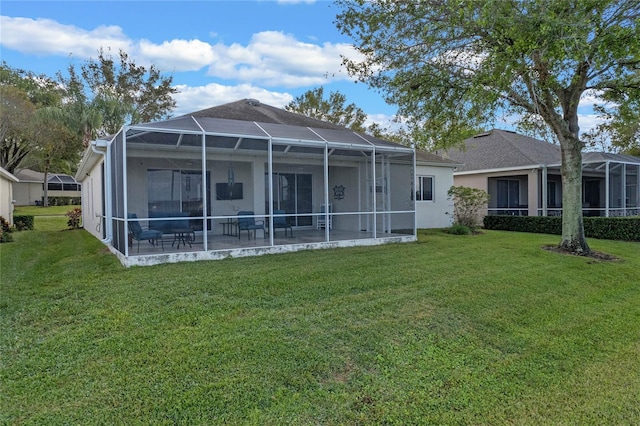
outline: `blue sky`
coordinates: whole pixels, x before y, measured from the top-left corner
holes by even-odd
[[[381,95],[349,77],[341,65],[341,55],[353,58],[359,57],[349,39],[339,33],[334,23],[338,9],[332,2],[324,1],[27,1],[3,0],[0,6],[0,58],[12,67],[25,69],[53,77],[57,71],[65,71],[71,61],[79,65],[91,57],[96,58],[99,47],[110,48],[114,55],[123,48],[139,66],[153,64],[173,77],[173,84],[178,88],[176,115],[186,113],[245,98],[255,98],[273,106],[282,107],[304,92],[322,85],[326,93],[337,90],[346,95],[348,103],[355,103],[369,115],[370,121],[389,126],[396,109],[384,102]],[[587,98],[580,122],[584,131],[593,125]]]
[[[322,85],[326,93],[337,90],[345,94],[349,103],[357,103],[375,121],[382,123],[391,119],[396,109],[384,102],[381,96],[349,77],[341,66],[341,55],[356,56],[348,38],[340,34],[334,23],[337,9],[333,2],[251,1],[1,1],[0,55],[10,66],[54,76],[57,71],[65,71],[70,62],[81,64],[90,57],[96,58],[99,47],[110,48],[114,53],[123,48],[140,66],[153,64],[173,77],[173,82],[180,92],[175,96],[177,103],[176,115],[246,98],[256,98],[270,105],[281,107],[307,91]]]

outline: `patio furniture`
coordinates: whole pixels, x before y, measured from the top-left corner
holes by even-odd
[[[195,241],[195,235],[194,231],[190,228],[173,228],[168,231],[175,236],[172,243],[172,248],[177,241],[177,249],[179,249],[181,242],[185,248],[187,244],[192,248],[192,242]]]
[[[328,213],[329,213],[328,218],[328,224],[327,223],[327,218],[326,213],[325,206],[323,203],[321,206],[321,215],[317,216],[317,228],[318,230],[324,228],[328,225],[329,230],[333,229],[332,228],[332,206],[333,205],[329,204]]]
[[[239,211],[238,214],[237,228],[238,232],[238,238],[240,239],[243,230],[246,230],[248,235],[248,239],[250,239],[251,231],[253,231],[255,241],[256,237],[256,230],[261,229],[263,232],[264,239],[266,236],[265,229],[263,220],[256,221],[254,215],[254,211]]]
[[[275,210],[273,219],[274,237],[275,235],[275,230],[279,228],[284,228],[285,238],[287,235],[287,229],[291,230],[290,231],[290,237],[293,237],[293,232],[292,227],[289,222],[289,218],[285,216],[286,212],[283,210]]]
[[[164,252],[162,237],[163,233],[161,231],[149,229],[143,229],[137,220],[137,216],[134,212],[127,215],[128,219],[129,234],[131,238],[138,241],[138,246],[137,250],[139,254],[140,245],[140,241],[147,240],[152,246],[156,247],[159,240]]]

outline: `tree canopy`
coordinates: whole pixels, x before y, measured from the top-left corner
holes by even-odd
[[[12,68],[3,62],[0,68],[0,166],[13,173],[27,160],[29,155],[38,148],[40,131],[37,125],[36,112],[39,108],[44,108],[60,104],[62,97],[62,92],[54,80],[42,75],[38,76],[28,71]]]
[[[463,2],[451,0],[399,1],[375,0],[339,0],[342,11],[337,18],[338,29],[353,38],[364,60],[345,60],[349,72],[385,94],[387,101],[398,106],[399,114],[409,118],[413,133],[420,145],[450,146],[472,135],[469,130],[493,124],[499,116],[507,114],[525,127],[551,133],[560,144],[562,153],[563,199],[563,233],[561,246],[577,253],[590,253],[583,232],[581,205],[581,155],[584,144],[580,135],[578,106],[586,96],[620,102],[621,108],[607,110],[626,125],[627,119],[618,113],[632,105],[640,84],[637,71],[640,66],[640,2],[620,0],[488,0]]]
[[[324,96],[324,87],[320,87],[307,91],[302,95],[297,97],[291,102],[285,106],[285,110],[301,114],[310,117],[340,125],[356,131],[364,131],[364,124],[367,117],[366,113],[354,103],[346,104],[347,100],[345,95],[337,91],[331,92],[327,100]]]
[[[100,134],[115,134],[123,125],[164,119],[176,105],[172,95],[177,90],[171,86],[172,78],[165,76],[153,65],[148,68],[136,65],[125,52],[119,51],[119,60],[115,60],[101,48],[97,58],[89,60],[78,69],[73,65],[69,65],[66,77],[57,72],[57,81],[49,77],[10,67],[4,61],[0,69],[0,99],[2,103],[0,111],[0,165],[11,172],[25,164],[46,172],[63,166],[66,172],[72,171],[64,165],[74,163],[84,147]]]
[[[99,49],[97,59],[91,59],[84,63],[78,72],[72,63],[67,70],[68,77],[63,77],[59,72],[58,76],[64,87],[68,88],[69,101],[83,107],[83,111],[78,111],[88,122],[93,110],[101,114],[101,126],[97,132],[104,134],[115,134],[124,124],[134,124],[154,121],[166,118],[175,107],[176,103],[172,96],[178,90],[171,86],[173,77],[164,75],[157,67],[152,65],[148,68],[138,65],[122,49],[118,54],[118,59],[114,59],[107,50]]]

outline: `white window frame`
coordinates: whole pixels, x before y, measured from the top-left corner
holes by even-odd
[[[416,201],[421,202],[435,202],[435,176],[431,175],[421,175],[417,176],[417,180],[416,189],[417,187],[416,196]],[[425,200],[421,198],[423,191],[422,191],[425,178],[426,179],[430,179],[431,183],[431,199]]]

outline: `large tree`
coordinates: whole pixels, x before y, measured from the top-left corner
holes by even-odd
[[[455,144],[469,136],[468,129],[487,126],[500,114],[511,114],[529,125],[538,125],[550,130],[560,144],[562,156],[563,220],[561,247],[579,254],[588,254],[590,250],[585,239],[581,207],[582,163],[583,142],[580,135],[578,105],[586,95],[600,97],[633,92],[640,87],[636,72],[640,64],[640,2],[624,0],[434,0],[412,1],[362,0],[337,0],[342,9],[337,18],[338,29],[353,38],[364,60],[346,60],[349,71],[363,81],[385,93],[388,102],[398,105],[400,115],[410,118],[414,136],[418,134],[423,143]]]
[[[59,75],[60,80],[69,91],[69,101],[83,107],[84,123],[90,122],[92,111],[99,110],[102,120],[102,125],[98,132],[106,134],[115,134],[123,125],[149,122],[165,118],[175,108],[176,103],[172,96],[177,90],[171,86],[172,76],[166,76],[155,66],[146,67],[138,65],[123,50],[119,51],[118,58],[114,59],[107,50],[99,49],[97,59],[88,60],[78,71],[73,64],[68,67],[68,76]]]
[[[34,74],[28,71],[12,68],[3,62],[0,68],[0,166],[12,173],[23,165],[33,151],[38,147],[36,137],[35,114],[37,109],[59,105],[62,97],[62,92],[56,82],[46,76]]]

